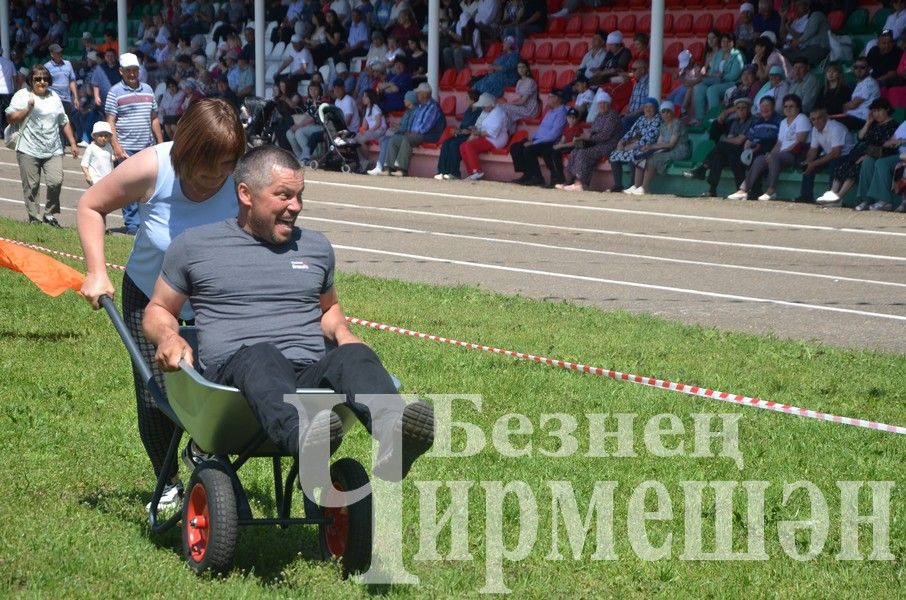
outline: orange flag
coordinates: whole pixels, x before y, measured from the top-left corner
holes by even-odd
[[[15,271],[22,273],[27,277],[46,294],[55,297],[70,289],[78,292],[81,288],[84,281],[84,275],[76,270],[42,253],[7,242],[0,240],[0,266]]]

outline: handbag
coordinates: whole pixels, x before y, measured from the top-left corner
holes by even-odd
[[[4,136],[5,147],[11,150],[15,150],[18,144],[20,133],[18,124],[8,124],[4,130],[3,134]]]

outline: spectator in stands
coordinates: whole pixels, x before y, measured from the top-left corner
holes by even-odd
[[[579,65],[576,70],[577,73],[582,75],[589,80],[593,80],[596,77],[602,75],[602,69],[607,53],[605,46],[606,33],[599,30],[592,36],[589,50],[584,55]]]
[[[325,2],[329,9],[334,11],[338,18],[341,24],[345,26],[349,23],[352,9],[349,0],[333,0],[329,3]]]
[[[410,11],[410,4],[408,0],[393,0],[389,15],[383,27],[388,33],[398,22],[402,13],[406,11]]]
[[[104,61],[98,64],[92,73],[91,80],[94,104],[102,115],[109,89],[122,79],[119,68],[117,57],[114,50],[110,49],[104,52]]]
[[[871,205],[870,199],[881,200],[878,190],[882,187],[889,190],[892,171],[898,152],[896,143],[886,144],[892,139],[897,140],[898,123],[892,118],[893,108],[886,99],[876,98],[868,107],[869,112],[868,117],[857,133],[859,143],[835,171],[831,189],[818,199],[824,205],[839,206],[839,202],[859,180],[858,197],[861,201],[858,210],[867,210]],[[906,140],[906,130],[899,137]],[[876,175],[880,178],[873,180]]]
[[[408,72],[405,58],[399,57],[393,63],[393,71],[386,81],[382,81],[377,84],[376,89],[381,96],[381,109],[386,114],[398,111],[403,109],[403,99],[406,92],[412,89],[411,78]]]
[[[316,70],[316,63],[311,51],[306,47],[303,39],[298,35],[293,35],[291,39],[292,48],[289,53],[274,73],[273,78],[276,85],[282,80],[286,78],[288,94],[296,94],[299,81],[306,78]],[[283,71],[288,68],[287,72],[284,76]]]
[[[395,36],[391,35],[387,39],[387,49],[385,54],[383,60],[388,66],[392,65],[398,58],[405,58],[406,54],[404,49],[400,47],[398,39]]]
[[[334,70],[336,79],[339,79],[343,81],[348,94],[350,94],[354,91],[356,83],[356,78],[354,74],[350,73],[346,63],[340,62],[335,65]],[[353,96],[353,100],[358,102],[361,101]]]
[[[426,142],[436,142],[441,136],[445,128],[446,120],[438,103],[433,99],[431,85],[422,82],[415,90],[419,104],[415,111],[409,129],[402,135],[394,136],[388,144],[384,165],[384,170],[395,176],[407,176],[413,149]]]
[[[17,70],[15,64],[5,55],[0,55],[0,135],[5,129],[7,122],[5,111],[18,87],[16,82],[17,76]]]
[[[631,51],[623,45],[623,37],[620,31],[609,32],[606,38],[606,53],[604,61],[601,67],[601,71],[594,76],[591,81],[592,85],[597,85],[608,82],[617,78],[626,77],[629,73],[629,66],[632,61]]]
[[[809,63],[805,58],[800,56],[793,61],[793,71],[789,83],[789,93],[799,96],[802,102],[802,109],[804,114],[810,114],[818,98],[821,89],[821,85],[818,79],[811,75]]]
[[[855,146],[854,140],[844,125],[828,118],[827,109],[818,107],[811,110],[810,119],[813,127],[809,150],[802,164],[803,172],[799,196],[795,202],[814,203],[814,182],[816,174],[823,171],[828,172],[832,178],[837,168],[845,161],[847,156]]]
[[[295,156],[305,165],[311,157],[311,148],[310,139],[321,127],[316,120],[314,114],[320,104],[328,99],[324,97],[322,84],[313,81],[309,83],[306,97],[301,103],[304,110],[301,114],[290,117],[293,122],[287,129],[286,138]],[[288,109],[292,106],[293,100],[284,93],[279,94],[289,104]]]
[[[720,38],[721,32],[715,29],[711,29],[706,36],[704,52],[702,62],[702,77],[706,74],[709,66],[713,60],[714,56],[720,51],[721,47]]]
[[[891,30],[894,40],[900,40],[906,30],[906,0],[892,0],[890,6],[893,12],[888,16],[882,28],[882,31]]]
[[[754,103],[759,103],[764,97],[770,97],[774,99],[775,104],[779,104],[783,98],[789,93],[789,84],[784,78],[783,68],[775,65],[770,68],[768,82],[759,90],[754,99]]]
[[[314,62],[315,67],[324,64],[330,55],[326,26],[326,17],[319,9],[312,13],[310,18],[311,26],[311,30],[307,37],[303,37],[299,34],[294,34],[293,38],[297,37],[303,39],[306,46],[311,52]]]
[[[243,101],[247,97],[253,95],[255,74],[254,69],[248,61],[244,57],[240,55],[235,71],[234,80],[230,80],[230,88],[235,94],[239,102]],[[237,113],[238,111],[238,102],[237,104]]]
[[[388,50],[383,32],[376,30],[371,35],[371,43],[365,58],[365,65],[371,65],[377,62],[383,63]]]
[[[479,31],[479,35],[482,48],[486,49],[495,40],[499,39],[499,27],[501,19],[501,4],[500,0],[475,0],[471,2],[465,0],[462,5],[464,14],[470,19],[473,26]],[[475,48],[476,55],[481,55],[481,48]]]
[[[831,119],[843,116],[845,111],[844,106],[850,99],[852,95],[852,87],[847,84],[844,79],[842,66],[838,63],[829,63],[825,70],[825,77],[823,87],[816,102],[816,106],[825,107]]]
[[[652,151],[649,147],[656,143],[660,133],[661,119],[658,113],[659,103],[655,98],[647,97],[642,104],[642,114],[632,125],[619,141],[615,149],[610,155],[610,160],[614,184],[608,191],[613,192],[620,192],[624,190],[622,183],[622,169],[624,164],[636,164],[649,156]],[[630,189],[630,193],[636,193],[634,184]]]
[[[255,62],[255,31],[253,26],[247,26],[244,30],[244,35],[246,43],[242,47],[240,54],[240,58],[244,58],[250,65],[254,66]]]
[[[593,8],[610,4],[611,0],[566,0],[560,10],[550,15],[551,18],[563,18],[568,16],[573,13],[582,6]]]
[[[753,28],[757,35],[761,36],[770,31],[774,36],[774,44],[780,35],[781,20],[781,16],[774,8],[774,4],[772,0],[758,0],[758,12],[753,18]]]
[[[387,28],[391,26],[390,19],[391,10],[392,12],[394,5],[393,0],[376,0],[372,11],[371,26],[376,30],[384,31]]]
[[[497,103],[494,95],[484,91],[474,105],[482,109],[483,113],[477,121],[475,131],[471,133],[469,139],[460,146],[460,154],[466,169],[466,179],[478,180],[484,177],[479,158],[480,154],[495,148],[499,149],[505,147],[509,138],[507,117],[502,107]]]
[[[746,97],[754,101],[755,97],[762,87],[761,83],[755,79],[756,68],[750,64],[743,69],[740,79],[736,86],[726,91],[725,98],[725,103],[728,108],[721,112],[720,115],[735,115],[734,103],[737,98]]]
[[[868,52],[866,58],[873,77],[880,87],[889,87],[903,84],[902,80],[897,71],[904,52],[894,43],[893,31],[885,30],[878,37],[877,45]]]
[[[521,47],[524,40],[532,34],[541,32],[545,30],[547,26],[547,8],[545,0],[515,0],[520,7],[516,21],[505,27],[501,21],[501,37],[514,36],[517,42],[517,46]]]
[[[553,145],[560,140],[567,121],[566,117],[567,109],[564,103],[564,91],[555,88],[548,96],[547,110],[539,126],[529,140],[514,143],[510,147],[510,153],[513,163],[514,170],[523,174],[512,183],[530,186],[543,186],[545,182],[539,166],[539,158],[543,159],[551,174],[551,186],[562,182],[554,180],[557,169],[554,165]]]
[[[580,72],[572,84],[571,89],[574,96],[573,108],[577,111],[578,117],[580,121],[584,121],[589,114],[590,108],[594,101],[594,92],[590,89],[588,80],[583,73]]]
[[[623,112],[622,121],[623,130],[628,132],[632,127],[636,120],[643,114],[645,102],[648,96],[649,82],[648,68],[647,63],[641,60],[635,60],[632,66],[635,82],[633,86],[629,101]],[[656,103],[654,109],[655,117],[657,112],[657,105]]]
[[[159,118],[162,124],[164,133],[167,139],[172,140],[175,133],[178,121],[182,111],[182,103],[185,98],[184,92],[179,89],[178,84],[173,78],[166,79],[166,88],[159,103]]]
[[[54,43],[49,46],[51,59],[44,64],[52,78],[50,89],[59,96],[72,128],[76,139],[80,139],[82,134],[76,115],[79,108],[79,96],[76,81],[77,77],[70,61],[64,59],[61,45]]]
[[[765,201],[777,199],[776,188],[782,170],[801,163],[807,151],[809,137],[812,127],[808,117],[801,112],[801,100],[793,94],[789,94],[783,98],[783,109],[785,118],[781,120],[776,144],[768,154],[754,158],[745,181],[738,191],[730,195],[727,199],[738,200],[745,199]],[[761,180],[767,174],[765,193],[756,196]]]
[[[324,59],[316,62],[319,67],[326,62],[326,58],[336,56],[344,46],[347,38],[345,29],[339,17],[334,10],[329,10],[324,13],[325,19],[325,26],[326,42],[320,45],[320,50],[324,52]]]
[[[633,37],[632,47],[630,51],[633,59],[640,59],[648,61],[650,57],[649,42],[649,38],[647,34],[638,31]]]
[[[691,153],[691,147],[685,127],[681,120],[676,118],[674,104],[668,100],[661,102],[659,111],[661,122],[659,133],[656,141],[641,150],[648,153],[648,157],[635,163],[634,180],[634,185],[623,192],[632,195],[644,195],[646,189],[650,189],[650,184],[656,174],[664,175],[671,161],[686,159]]]
[[[746,61],[750,60],[754,53],[754,43],[757,36],[754,25],[754,7],[750,2],[745,2],[740,6],[738,19],[734,31],[736,39],[736,46],[743,55]]]
[[[783,76],[787,79],[790,75],[792,70],[784,55],[775,48],[770,36],[764,35],[755,40],[755,54],[752,58],[752,65],[756,67],[755,78],[761,81],[768,81],[770,68],[776,66],[783,69]]]
[[[473,87],[482,93],[488,93],[497,98],[502,96],[506,87],[515,85],[518,79],[517,66],[520,60],[519,52],[515,44],[515,38],[508,36],[503,41],[503,48],[500,54],[489,67],[489,73],[474,82]]]
[[[414,90],[410,90],[404,94],[404,103],[406,110],[398,125],[394,127],[389,127],[381,139],[379,144],[380,150],[378,159],[374,168],[366,172],[369,175],[389,175],[389,170],[385,171],[384,167],[386,156],[390,141],[397,135],[404,135],[410,128],[416,110],[418,106],[418,101],[417,96]]]
[[[441,147],[434,178],[440,180],[461,179],[460,167],[461,159],[459,148],[469,137],[473,130],[479,117],[483,112],[481,108],[477,108],[475,104],[479,98],[478,90],[468,90],[469,103],[464,113],[463,118],[458,127],[452,131],[451,137],[444,141]]]
[[[516,98],[508,101],[502,106],[508,117],[509,129],[511,134],[515,131],[519,121],[536,117],[541,107],[537,83],[532,76],[529,63],[523,60],[519,60],[517,67],[518,79],[515,86]],[[565,123],[565,109],[563,113]]]
[[[47,32],[39,44],[37,50],[49,49],[50,46],[57,45],[61,47],[65,47],[67,43],[67,29],[66,25],[60,18],[56,11],[50,11],[48,14],[49,26]]]
[[[865,57],[858,57],[851,68],[856,76],[857,81],[850,100],[843,105],[845,116],[841,117],[833,117],[839,120],[850,129],[859,129],[864,125],[869,116],[869,108],[872,102],[880,97],[880,88],[877,82],[871,75],[870,67]]]
[[[722,97],[726,90],[734,86],[740,77],[744,64],[742,55],[735,47],[735,36],[731,33],[723,33],[721,37],[721,50],[715,54],[702,81],[693,88],[693,123],[701,123],[706,117],[706,105],[711,108],[720,106]]]
[[[226,101],[238,112],[240,109],[241,100],[237,93],[230,86],[229,79],[224,75],[222,75],[214,81],[215,89],[209,93],[203,94],[203,96],[220,98]]]
[[[51,76],[44,64],[35,64],[26,79],[26,87],[15,93],[6,109],[7,122],[19,125],[19,137],[15,147],[26,208],[29,216],[29,223],[45,223],[54,227],[61,227],[57,219],[60,209],[60,196],[63,180],[63,147],[60,140],[59,129],[63,129],[73,157],[77,159],[79,152],[68,119],[58,96],[50,91]],[[37,202],[42,172],[45,180],[47,198],[42,215]]]
[[[410,38],[408,42],[407,53],[407,58],[410,71],[413,81],[414,86],[427,81],[428,57],[424,47],[428,41],[420,35],[417,37]]]
[[[104,41],[100,44],[98,44],[97,49],[99,53],[103,52],[105,53],[109,50],[113,50],[115,56],[119,54],[119,45],[116,31],[112,29],[107,29],[104,33]]]
[[[804,57],[808,60],[810,65],[816,65],[828,55],[830,49],[828,36],[829,28],[826,16],[822,12],[812,10],[810,0],[796,0],[795,7],[797,19],[790,26],[786,45],[783,52],[787,59],[791,61],[798,57]],[[797,22],[802,22],[802,30],[798,29]]]
[[[700,82],[702,78],[700,67],[693,60],[692,54],[687,50],[683,50],[677,55],[678,65],[678,71],[677,78],[680,83],[679,86],[668,95],[668,99],[672,101],[676,106],[680,108],[681,115],[687,115],[691,110],[692,90],[696,84]]]
[[[398,43],[401,48],[406,48],[410,39],[419,37],[421,33],[421,29],[415,19],[411,10],[405,9],[400,12],[398,20],[389,32],[389,36],[395,37]]]
[[[575,147],[576,140],[582,135],[585,129],[582,122],[579,112],[574,108],[567,109],[566,118],[567,122],[560,139],[553,147],[552,154],[553,158],[552,163],[548,165],[550,173],[550,182],[547,188],[562,186],[565,184],[565,178],[563,166],[564,157],[568,157]]]
[[[574,150],[570,153],[565,173],[566,179],[565,184],[558,184],[553,187],[571,192],[583,192],[591,186],[591,177],[599,161],[610,156],[623,134],[623,127],[620,122],[620,115],[610,109],[611,99],[609,94],[600,88],[595,95],[595,101],[597,105],[597,115],[587,134],[573,141]]]
[[[906,150],[906,124],[900,124],[890,138],[884,142],[882,157],[878,159],[868,153],[860,168],[857,192],[857,197],[862,202],[853,208],[858,211],[868,210],[890,212],[893,208],[893,204],[896,200],[894,194],[893,171],[898,162],[898,156],[901,157]],[[893,152],[893,158],[888,154]]]
[[[340,55],[347,60],[353,57],[364,56],[368,54],[370,43],[370,30],[366,21],[363,19],[361,10],[357,8],[351,10],[350,23],[348,29],[348,34],[345,45],[340,51]]]
[[[359,166],[360,173],[365,173],[368,169],[368,143],[383,137],[387,129],[386,120],[378,104],[378,96],[376,91],[369,89],[362,93],[362,121],[355,139],[358,144]]]
[[[703,196],[710,197],[717,197],[717,190],[724,167],[729,167],[734,174],[736,188],[740,187],[745,177],[745,168],[740,159],[747,142],[750,129],[756,117],[752,116],[752,101],[747,97],[739,97],[734,102],[735,118],[728,119],[728,126],[716,141],[716,145],[709,153],[701,164],[688,171],[683,172],[683,176],[703,180],[707,178],[708,190]],[[773,102],[765,101],[764,104],[770,107],[770,113],[773,113]]]

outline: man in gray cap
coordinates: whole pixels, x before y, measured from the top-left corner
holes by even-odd
[[[446,124],[446,120],[438,103],[433,99],[431,85],[422,82],[415,90],[419,104],[414,113],[410,127],[403,136],[393,136],[388,145],[384,166],[393,176],[407,176],[413,148],[425,142],[436,142],[442,134]]]
[[[76,117],[76,112],[79,108],[79,96],[76,82],[77,78],[71,62],[63,58],[61,46],[55,43],[49,46],[51,60],[47,61],[44,65],[50,73],[52,80],[50,88],[59,96],[65,111],[73,127],[73,132],[76,139],[81,139],[81,132],[78,128],[79,121]]]
[[[717,190],[724,167],[730,167],[734,175],[736,186],[740,185],[745,178],[746,168],[740,160],[747,138],[749,128],[753,121],[752,110],[752,100],[746,96],[735,99],[734,106],[737,115],[730,119],[726,135],[718,141],[716,145],[700,165],[689,171],[684,171],[683,175],[690,178],[703,179],[707,178],[709,188],[708,192],[701,195],[707,197],[717,197]]]

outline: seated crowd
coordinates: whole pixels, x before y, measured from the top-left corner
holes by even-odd
[[[273,92],[268,117],[276,142],[304,161],[310,160],[323,138],[314,108],[326,102],[341,108],[351,140],[358,143],[358,172],[407,176],[415,149],[427,143],[439,148],[435,179],[483,178],[482,154],[509,152],[518,183],[576,191],[589,190],[599,164],[608,160],[614,183],[607,190],[639,195],[649,193],[655,174],[665,174],[670,164],[695,156],[689,134],[705,130],[715,149],[683,175],[708,182],[706,195],[715,196],[724,169],[730,168],[737,189],[729,199],[778,199],[778,184],[785,170],[798,170],[803,183],[797,200],[836,206],[857,182],[858,209],[906,211],[899,195],[900,153],[906,158],[906,133],[893,118],[895,108],[906,107],[906,0],[894,0],[884,28],[848,69],[831,59],[830,10],[855,10],[856,2],[794,0],[781,14],[771,0],[741,4],[732,31],[709,31],[699,52],[679,51],[673,87],[662,90],[664,100],[649,97],[648,36],[638,32],[629,44],[620,31],[596,31],[572,81],[542,94],[531,64],[519,56],[522,43],[546,29],[549,19],[604,2],[567,2],[552,16],[545,0],[440,0],[441,63],[443,68],[462,70],[468,61],[494,51],[485,69],[469,81],[468,106],[451,127],[427,79],[427,0],[286,0],[268,3],[269,41],[290,46],[272,73]],[[159,116],[165,133],[171,137],[185,108],[201,97],[220,96],[237,106],[254,92],[254,28],[244,27],[253,10],[251,1],[214,2],[183,0],[143,15],[134,50],[141,63],[141,79],[158,88]],[[12,3],[14,54],[2,66],[5,75],[14,77],[24,58],[49,51],[56,92],[79,99],[68,104],[77,137],[85,144],[108,89],[119,80],[118,47],[112,30],[100,44],[87,32],[82,38],[82,60],[70,63],[60,56],[74,15],[60,15],[51,3]],[[814,198],[815,175],[826,172],[830,188]],[[624,187],[623,174],[628,167],[630,182]]]

